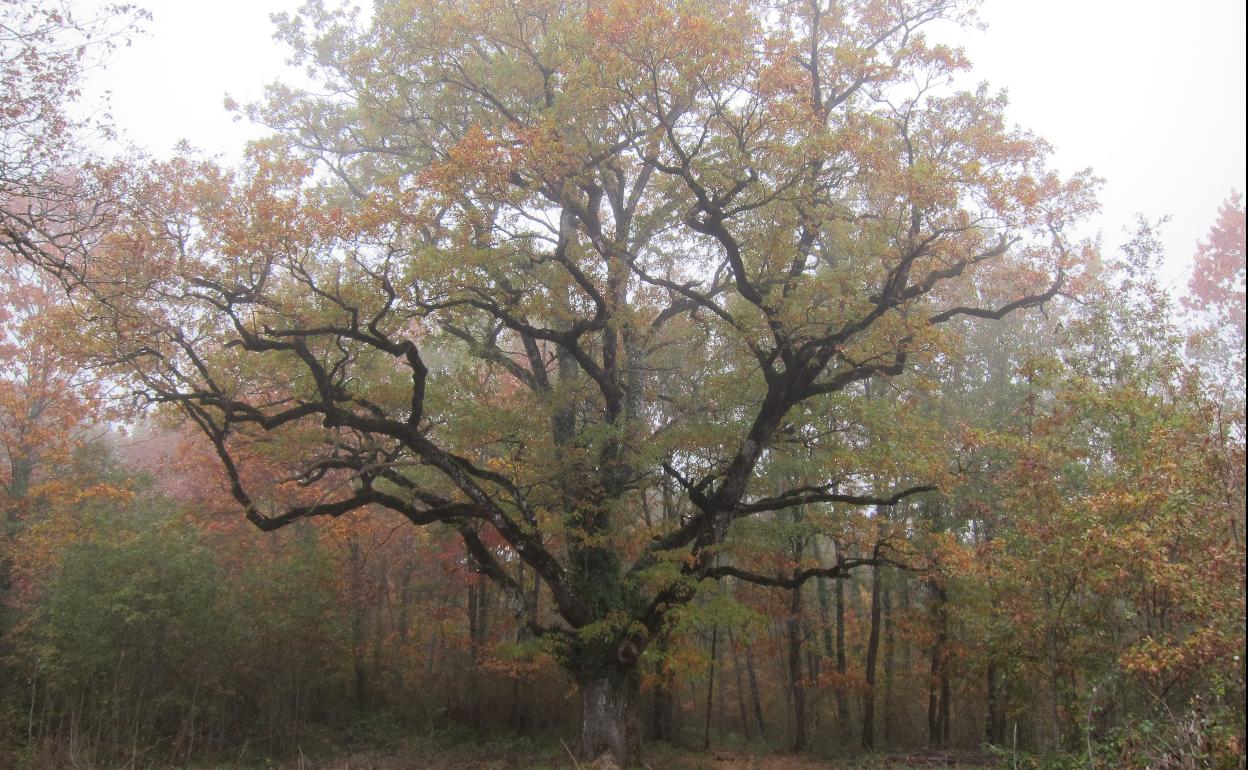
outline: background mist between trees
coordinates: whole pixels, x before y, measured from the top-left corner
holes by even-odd
[[[967,19],[956,3],[864,4],[837,16],[820,4],[636,7],[619,2],[587,28],[557,3],[502,17],[485,5],[384,4],[372,29],[315,5],[280,33],[334,90],[331,97],[278,88],[249,115],[277,129],[236,174],[195,159],[92,161],[78,147],[86,130],[61,112],[92,49],[122,39],[140,13],[112,5],[94,20],[5,0],[3,145],[0,430],[3,517],[0,736],[13,761],[138,763],[291,752],[457,726],[549,736],[571,734],[580,690],[582,757],[638,762],[641,734],[690,746],[749,745],[829,754],[876,748],[1008,746],[1103,766],[1244,762],[1244,208],[1232,195],[1198,253],[1182,316],[1158,283],[1155,226],[1143,221],[1121,254],[1106,260],[1062,230],[1095,208],[1090,174],[1065,179],[1044,169],[1045,143],[1004,126],[1004,98],[983,89],[941,96],[930,84],[966,66],[960,54],[911,33],[938,18]]]

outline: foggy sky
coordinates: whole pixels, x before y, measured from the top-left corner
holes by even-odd
[[[1168,252],[1167,278],[1174,289],[1185,283],[1187,260],[1215,218],[1218,205],[1233,190],[1245,189],[1245,20],[1243,0],[1195,0],[1187,2],[1084,0],[987,0],[979,13],[988,30],[933,29],[929,34],[964,44],[975,67],[971,78],[1009,89],[1010,119],[1044,137],[1055,146],[1054,166],[1066,173],[1089,167],[1107,182],[1100,197],[1104,211],[1089,227],[1103,234],[1106,253],[1121,243],[1137,212],[1151,218],[1172,217],[1161,233]],[[90,75],[88,95],[109,91],[115,120],[129,141],[157,155],[168,154],[180,139],[228,161],[239,159],[244,141],[262,135],[262,129],[237,121],[222,108],[226,92],[243,104],[261,97],[266,82],[292,79],[283,46],[273,40],[269,13],[298,8],[299,0],[145,0],[153,15],[145,34]]]

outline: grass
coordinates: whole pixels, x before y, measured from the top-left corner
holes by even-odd
[[[32,770],[191,770],[551,770],[591,770],[592,766],[573,760],[571,739],[502,733],[485,733],[452,724],[426,733],[403,728],[384,720],[376,723],[355,723],[350,730],[308,734],[295,751],[268,757],[254,746],[240,746],[238,751],[212,762],[173,763],[150,756],[130,762],[98,763],[79,756],[41,750],[7,756],[0,752],[0,766]],[[647,742],[643,748],[643,767],[652,770],[892,770],[920,767],[961,767],[965,770],[984,770],[984,758],[972,765],[951,765],[926,761],[935,757],[886,755],[825,758],[787,754],[756,744],[719,745],[709,752],[694,751],[658,742]]]
[[[385,746],[313,756],[298,755],[277,761],[255,756],[241,762],[195,766],[192,770],[510,770],[520,767],[529,770],[589,770],[589,765],[575,763],[570,745],[564,741],[509,735],[484,735],[455,729],[396,741]],[[753,753],[722,750],[703,753],[652,742],[643,748],[643,767],[658,770],[899,770],[916,765],[896,762],[880,756],[868,756],[834,760],[775,753]],[[982,769],[983,765],[955,767],[961,767]]]

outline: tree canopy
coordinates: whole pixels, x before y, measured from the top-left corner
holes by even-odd
[[[631,765],[640,757],[639,660],[711,579],[791,590],[797,618],[803,584],[874,568],[872,645],[878,645],[882,566],[927,571],[938,606],[961,567],[948,538],[957,494],[1038,510],[1001,545],[1010,557],[1075,535],[1038,524],[1063,507],[1051,478],[1086,460],[1061,431],[1018,445],[956,413],[972,371],[1015,387],[1015,375],[965,352],[989,327],[1095,283],[1094,247],[1069,235],[1096,208],[1094,176],[1051,171],[1045,141],[1008,123],[1004,93],[954,85],[968,66],[962,51],[933,42],[938,23],[971,21],[971,5],[947,0],[823,2],[387,0],[368,17],[314,3],[279,22],[280,36],[314,77],[316,88],[273,87],[264,102],[239,109],[274,130],[235,171],[191,157],[87,167],[48,195],[6,198],[5,249],[57,277],[71,292],[63,334],[91,367],[136,400],[195,425],[220,463],[219,479],[250,523],[268,532],[305,520],[385,508],[418,525],[444,525],[460,539],[474,570],[500,587],[516,617],[574,678],[582,694],[581,755]],[[1112,433],[1104,462],[1165,480],[1180,472]],[[1054,590],[1039,561],[1014,572],[983,554],[983,596],[1021,580],[1043,592]],[[1203,296],[1225,291],[1216,232],[1193,289]],[[1025,614],[1055,635],[1070,621],[1048,604]],[[1096,409],[1095,397],[1075,395],[1052,413]],[[1027,357],[1010,363],[1044,388],[1045,372]],[[1133,516],[1105,501],[1103,528]],[[1001,470],[1009,490],[969,473]],[[1196,655],[1219,656],[1230,637],[1218,637]],[[932,654],[934,682],[943,667],[940,641]]]
[[[947,354],[946,324],[963,317],[994,319],[1053,298],[1084,258],[1063,230],[1094,207],[1089,175],[1065,179],[1045,168],[1045,143],[1006,124],[1003,95],[948,88],[948,77],[966,65],[959,51],[928,42],[925,26],[966,15],[956,3],[928,0],[896,4],[638,3],[387,3],[361,28],[347,12],[318,10],[285,24],[283,34],[324,83],[330,97],[279,89],[253,113],[279,130],[237,175],[185,160],[124,177],[112,225],[89,252],[18,246],[89,295],[84,332],[96,341],[96,359],[151,402],[176,406],[213,442],[236,500],[261,530],[372,506],[391,508],[418,524],[445,522],[455,527],[481,570],[509,590],[520,613],[530,599],[503,563],[518,557],[542,577],[564,623],[547,629],[588,698],[583,753],[636,757],[636,658],[701,578],[724,576],[786,586],[888,557],[889,542],[863,542],[860,553],[783,577],[757,573],[718,554],[735,519],[817,502],[880,507],[932,488],[938,460],[887,468],[853,462],[860,442],[842,437],[857,427],[864,442],[906,443],[905,435],[877,438],[848,408],[864,384]],[[666,478],[686,501],[676,521],[646,525],[642,502]],[[799,474],[781,470],[792,457],[805,462]]]

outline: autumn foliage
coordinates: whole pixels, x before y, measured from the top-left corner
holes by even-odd
[[[244,113],[274,130],[234,169],[192,156],[75,162],[75,131],[47,95],[77,81],[81,60],[52,43],[109,29],[0,0],[17,36],[2,37],[5,88],[28,95],[4,112],[4,151],[30,158],[0,191],[0,441],[4,515],[0,743],[32,762],[134,763],[266,756],[455,726],[578,738],[575,761],[637,766],[644,736],[703,749],[730,744],[833,755],[875,749],[1003,751],[1089,766],[1242,766],[1244,752],[1243,207],[1233,196],[1197,252],[1183,314],[1159,283],[1156,230],[1145,221],[1117,255],[1071,235],[1096,208],[1094,176],[1053,172],[1044,141],[1009,124],[1004,93],[954,88],[965,54],[935,41],[938,22],[973,22],[972,9],[944,0],[893,2],[380,2],[370,18],[312,3],[277,29],[323,90],[276,87]]]

